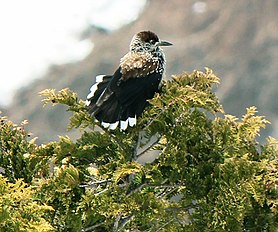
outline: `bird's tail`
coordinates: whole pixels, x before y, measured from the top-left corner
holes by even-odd
[[[86,104],[88,107],[88,112],[92,115],[99,121],[100,121],[103,127],[111,129],[115,129],[120,122],[120,128],[123,130],[127,129],[128,124],[133,127],[136,123],[136,118],[130,117],[132,118],[123,117],[127,119],[124,121],[122,120],[124,112],[121,105],[116,97],[113,92],[112,92],[107,88],[113,76],[100,75],[96,77],[96,83],[90,88],[90,92],[87,97]]]
[[[87,98],[86,104],[88,107],[88,112],[97,119],[101,123],[104,128],[115,129],[119,124],[120,130],[125,130],[129,126],[133,127],[137,121],[137,117],[140,116],[147,104],[146,99],[146,94],[141,95],[140,83],[138,84],[136,79],[131,80],[129,84],[122,84],[122,93],[116,92],[118,93],[117,97],[115,91],[111,90],[112,87],[110,86],[113,81],[114,76],[109,76],[101,75],[96,77],[96,83],[90,88],[90,92]]]

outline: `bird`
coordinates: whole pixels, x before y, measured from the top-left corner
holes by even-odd
[[[122,131],[126,130],[128,126],[133,127],[135,126],[138,119],[148,105],[148,99],[152,99],[159,90],[161,81],[165,70],[166,61],[164,53],[161,47],[173,45],[172,43],[160,39],[154,32],[148,31],[141,31],[133,36],[130,43],[128,53],[121,58],[118,67],[113,75],[97,75],[95,82],[91,87],[85,103],[88,109],[88,113],[101,123],[102,127],[110,130],[114,130],[119,126],[120,130]]]

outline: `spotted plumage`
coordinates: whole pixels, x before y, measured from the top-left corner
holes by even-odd
[[[136,123],[137,118],[141,115],[143,111],[148,104],[147,100],[152,98],[157,91],[165,69],[165,56],[160,46],[168,46],[172,44],[165,41],[160,41],[155,33],[148,31],[144,31],[136,34],[132,39],[130,46],[130,50],[120,61],[119,67],[113,75],[100,75],[96,77],[96,83],[90,88],[90,92],[87,98],[86,103],[89,113],[102,123],[103,128],[115,129],[119,124],[120,130],[125,130],[129,126],[133,127]]]
[[[164,66],[165,61],[160,61],[164,63],[160,64],[159,59],[159,58],[154,56],[148,52],[132,52],[127,54],[121,59],[120,66],[122,75],[121,80],[126,80],[130,78],[138,78],[147,76],[154,72],[158,73],[163,74]]]

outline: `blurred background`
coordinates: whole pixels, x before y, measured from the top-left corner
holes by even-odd
[[[73,137],[77,135],[77,131],[67,132],[66,127],[69,115],[63,106],[53,107],[43,107],[38,92],[46,88],[54,88],[58,90],[67,87],[78,93],[84,100],[97,74],[112,74],[118,66],[120,58],[128,51],[129,42],[134,34],[142,30],[152,30],[161,38],[172,42],[175,46],[165,49],[167,61],[167,78],[182,72],[191,72],[195,69],[203,71],[205,66],[213,69],[217,76],[221,77],[221,84],[216,90],[226,112],[241,117],[245,112],[246,107],[257,106],[260,115],[265,115],[272,123],[261,134],[261,140],[270,135],[278,138],[278,23],[278,1],[274,0],[263,1],[257,0],[234,1],[230,0],[209,0],[205,1],[189,0],[156,1],[152,0],[135,0],[131,1],[121,0],[51,0],[45,1],[29,0],[21,1],[12,0],[0,2],[0,28],[1,32],[0,43],[0,110],[17,124],[26,118],[29,122],[28,129],[43,142],[57,139],[57,135],[68,134]]]

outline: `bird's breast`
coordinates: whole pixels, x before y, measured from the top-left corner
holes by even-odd
[[[165,61],[159,57],[147,52],[130,52],[124,56],[121,60],[120,63],[122,78],[120,79],[125,80],[126,80],[130,78],[136,78],[145,77],[153,73],[158,73],[162,75],[164,71]]]

